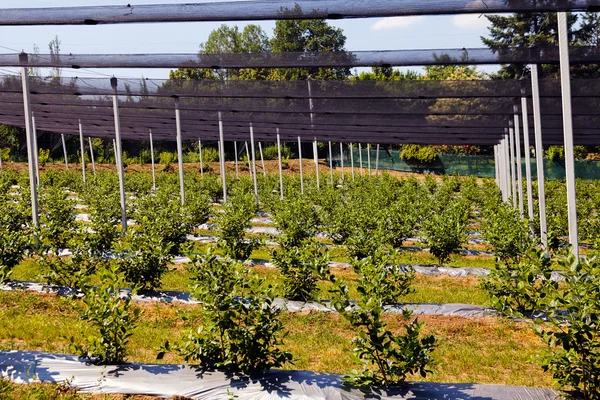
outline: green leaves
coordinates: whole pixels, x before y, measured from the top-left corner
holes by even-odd
[[[482,287],[490,294],[493,308],[508,316],[517,316],[530,315],[536,312],[544,312],[558,287],[558,283],[551,279],[553,266],[551,258],[540,251],[530,250],[527,255],[523,256],[520,260],[507,262],[503,264],[498,264],[492,269],[488,278],[482,283]]]
[[[190,330],[180,343],[172,344],[166,342],[163,351],[174,350],[187,361],[199,362],[201,366],[209,368],[219,368],[251,374],[261,372],[273,367],[279,367],[292,360],[291,354],[280,349],[284,335],[282,323],[277,319],[281,311],[273,306],[274,288],[260,278],[249,279],[247,270],[242,270],[239,262],[230,259],[218,260],[211,247],[206,253],[193,259],[189,267],[191,274],[192,294],[200,303],[204,317],[202,323],[198,328]]]
[[[306,197],[301,195],[287,198],[282,201],[277,200],[274,202],[272,216],[273,220],[276,224],[278,229],[285,235],[282,239],[282,245],[289,246],[299,246],[301,242],[314,236],[319,223],[319,219],[315,205]]]
[[[396,264],[395,259],[398,255],[397,251],[387,253],[381,250],[379,250],[372,255],[362,259],[353,259],[351,263],[353,268],[360,276],[359,284],[357,289],[364,298],[369,298],[373,297],[378,299],[385,305],[397,303],[401,297],[414,292],[414,289],[410,286],[415,276],[414,271],[409,267],[405,268]]]
[[[95,334],[84,339],[84,344],[75,344],[76,350],[80,353],[81,357],[89,359],[96,364],[105,365],[120,364],[125,361],[127,354],[127,344],[139,320],[140,312],[139,308],[132,307],[131,302],[135,289],[125,294],[121,292],[121,288],[126,284],[123,276],[116,267],[107,269],[103,269],[98,272],[101,284],[96,287],[88,287],[84,290],[83,307],[80,311],[80,318],[90,323],[95,329]]]
[[[302,244],[299,247],[287,246],[272,250],[272,261],[279,269],[284,278],[285,297],[292,300],[310,301],[314,299],[318,281],[327,277],[329,273],[329,256],[326,248],[313,241]]]
[[[456,252],[468,238],[466,234],[467,223],[469,212],[466,204],[457,200],[452,200],[450,204],[438,203],[435,209],[426,218],[423,222],[422,226],[425,243],[429,246],[429,251],[438,259],[441,266],[447,261],[452,253]]]
[[[16,201],[8,196],[0,192],[0,284],[8,280],[14,267],[16,266],[24,259],[26,252],[32,244],[32,232],[31,223],[26,211],[25,212],[23,203]]]
[[[485,205],[481,226],[483,236],[492,247],[496,256],[503,262],[517,261],[530,250],[534,247],[535,243],[529,232],[529,228],[528,223],[520,218],[519,211],[507,203],[498,201],[500,202]]]
[[[250,222],[256,211],[258,206],[252,194],[249,193],[245,194],[239,194],[232,196],[229,202],[224,205],[223,212],[217,218],[218,234],[218,244],[225,252],[228,256],[238,259],[245,259],[249,258],[254,248],[258,247],[259,241],[253,238],[247,239],[244,238],[245,230],[251,226]]]
[[[361,276],[357,290],[362,297],[354,306],[349,299],[347,286],[341,281],[331,278],[334,283],[332,306],[350,323],[358,334],[352,341],[353,351],[363,364],[363,369],[343,378],[347,384],[362,387],[397,384],[404,381],[408,375],[418,373],[424,377],[431,371],[426,367],[431,363],[431,353],[437,345],[435,338],[431,335],[422,338],[420,332],[424,325],[416,318],[411,320],[412,311],[404,309],[402,315],[404,322],[403,327],[404,333],[396,334],[387,329],[387,325],[383,319],[384,305],[392,300],[396,300],[396,296],[410,292],[409,284],[414,275],[409,273],[402,277],[394,265],[388,265],[389,258],[381,253],[353,263],[360,270]]]
[[[172,243],[165,243],[161,237],[153,233],[139,229],[134,231],[129,235],[127,244],[120,243],[117,249],[123,256],[115,261],[119,269],[124,275],[126,280],[141,289],[154,289],[160,287],[161,281],[164,274],[169,271],[168,267],[172,258],[170,254]],[[130,251],[125,247],[128,243],[132,251]]]
[[[543,360],[543,369],[552,372],[555,380],[564,388],[572,391],[573,397],[588,399],[600,399],[600,261],[596,254],[575,262],[573,255],[560,261],[561,266],[566,270],[563,276],[564,281],[553,295],[552,300],[548,304],[546,313],[550,324],[543,324],[538,321],[536,332],[548,345],[551,352]]]

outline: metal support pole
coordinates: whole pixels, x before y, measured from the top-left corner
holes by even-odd
[[[502,144],[502,140],[501,139],[499,143],[496,147],[497,155],[497,170],[498,186],[502,195],[502,199],[504,200],[504,191],[505,193],[502,171],[503,173],[502,160]]]
[[[330,182],[332,186],[334,184],[333,171],[333,165],[332,150],[332,146],[331,141],[328,142],[329,148],[329,157],[330,175]]]
[[[61,138],[63,150],[64,156],[65,166],[67,170],[68,168],[68,161],[66,143],[64,134],[61,134]]]
[[[375,171],[375,175],[378,176],[379,168],[378,170],[379,162],[379,152],[380,146],[381,145],[377,144],[376,149],[376,158]]]
[[[299,135],[298,138],[298,152],[299,166],[300,178],[301,194],[304,194],[304,186],[303,175],[302,150],[301,139]]]
[[[239,173],[238,158],[238,154],[237,141],[234,141],[234,142],[235,164],[236,178],[239,178]]]
[[[283,180],[282,169],[281,148],[280,137],[279,128],[276,128],[277,136],[278,159],[279,169],[280,192],[280,198],[282,201],[284,197],[283,192]]]
[[[85,153],[83,136],[83,132],[81,120],[79,120],[79,128],[80,146],[80,150],[81,160],[82,172],[83,182],[85,185],[86,181],[86,174],[85,157]]]
[[[506,202],[506,193],[505,178],[504,174],[505,170],[504,161],[504,141],[502,138],[498,146],[498,168],[499,184],[502,196],[502,200]]]
[[[33,111],[32,114],[32,118],[33,138],[34,158],[35,172],[36,182],[39,187],[40,182],[40,178],[39,169],[40,171],[39,162],[39,149],[37,139],[37,132],[35,118]]]
[[[370,144],[367,144],[367,158],[368,172],[368,176],[371,176],[371,149]]]
[[[96,171],[94,155],[93,150],[92,140],[89,136],[88,139],[90,154],[93,171],[94,176],[96,176]]]
[[[120,196],[122,216],[122,227],[124,233],[127,229],[126,202],[124,180],[124,174],[122,158],[122,151],[121,136],[120,123],[119,106],[117,88],[117,78],[113,77],[111,80],[111,85],[113,89],[113,105],[115,125],[115,142],[116,152],[117,168],[119,179]]]
[[[505,175],[506,197],[506,202],[510,201],[511,197],[513,196],[512,189],[512,185],[511,181],[512,179],[512,175],[510,159],[510,154],[509,135],[505,135],[504,144],[504,152],[503,150],[504,156]]]
[[[523,127],[524,149],[525,159],[526,183],[527,193],[528,217],[529,221],[532,221],[534,217],[533,203],[532,184],[531,164],[530,153],[529,123],[528,119],[527,106],[527,101],[526,97],[522,97],[521,100]]]
[[[355,177],[354,165],[353,150],[353,145],[354,144],[350,143],[350,151],[351,169],[351,173],[352,181],[354,181]]]
[[[34,159],[33,138],[32,119],[29,84],[29,73],[27,67],[21,67],[21,76],[23,95],[23,100],[26,132],[28,156],[28,161],[30,184],[32,215],[32,219],[34,228],[39,228],[39,222],[37,188],[35,170]],[[20,62],[23,66],[28,64],[28,59],[27,54],[21,53],[19,57]],[[35,247],[39,245],[37,233],[34,232]]]
[[[116,140],[114,138],[112,139],[113,145],[113,152],[115,156],[115,166],[117,167],[119,162],[118,153],[116,144]]]
[[[543,153],[543,148],[541,124],[540,96],[539,93],[538,68],[536,64],[532,64],[531,67],[532,91],[532,101],[534,121],[535,145],[535,149],[538,190],[538,198],[540,229],[540,237],[543,247],[547,248],[547,226],[546,217],[545,194],[545,179]]]
[[[515,103],[513,107],[514,115],[514,129],[515,139],[516,161],[517,174],[518,194],[518,202],[521,219],[524,217],[523,185],[522,173],[522,169],[521,148],[520,133],[519,112],[518,107]]]
[[[363,177],[363,167],[362,150],[361,143],[358,143],[359,156],[360,172],[360,176]]]
[[[315,136],[313,143],[313,154],[316,171],[316,179],[317,189],[321,188],[320,187],[319,167],[318,162],[318,148],[316,138]]]
[[[498,159],[498,150],[497,145],[494,145],[493,149],[494,151],[494,161],[495,173],[494,178],[495,176],[495,182],[498,187],[499,187],[499,178]]]
[[[176,129],[176,141],[178,157],[178,162],[179,176],[181,203],[183,206],[185,203],[185,190],[183,161],[182,140],[182,134],[180,113],[179,106],[179,98],[174,98],[175,107]]]
[[[200,169],[201,175],[203,178],[204,174],[203,163],[202,146],[201,140],[199,140],[199,155]]]
[[[251,143],[252,163],[252,170],[254,189],[255,197],[257,202],[259,201],[258,192],[257,180],[256,171],[256,163],[255,150],[254,139],[253,126],[251,122],[250,125],[250,139]]]
[[[564,141],[564,150],[566,177],[568,214],[569,240],[572,252],[578,262],[579,257],[578,230],[576,203],[576,191],[573,134],[572,118],[571,93],[570,70],[567,19],[567,14],[564,12],[558,12],[558,26],[559,48],[560,68],[562,95],[563,125]]]
[[[223,194],[223,198],[224,202],[227,202],[227,193],[226,170],[225,158],[224,141],[224,136],[223,127],[222,116],[221,112],[218,112],[219,126],[219,138],[220,136],[219,145],[220,156],[221,170],[222,180]]]
[[[263,154],[262,147],[262,146],[261,142],[258,142],[259,153],[260,155],[262,168],[263,170],[263,176],[266,176],[266,171]]]
[[[515,147],[514,130],[511,126],[509,129],[510,164],[511,176],[511,192],[513,204],[513,207],[517,208],[517,198],[516,177],[515,154]]]
[[[151,166],[152,170],[153,186],[153,190],[157,189],[156,188],[156,183],[155,162],[154,152],[153,141],[152,132],[150,128],[149,133],[150,144],[151,156]]]
[[[246,140],[245,145],[246,153],[247,157],[247,161],[249,172],[250,177],[252,177],[253,173],[252,175],[251,159],[249,149],[248,143]]]
[[[342,177],[342,182],[345,178],[344,173],[344,158],[343,147],[343,143],[340,142],[340,161]]]

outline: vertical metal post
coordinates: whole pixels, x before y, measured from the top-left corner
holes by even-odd
[[[302,155],[302,151],[301,138],[302,137],[298,136],[298,152],[299,166],[300,178],[301,194],[304,194],[304,187],[303,174]]]
[[[238,154],[237,141],[234,141],[234,150],[235,156],[234,161],[235,159],[235,164],[236,178],[239,178],[239,173],[238,158]]]
[[[35,173],[33,139],[32,119],[29,84],[29,77],[28,68],[24,66],[21,69],[21,76],[23,95],[23,100],[26,132],[28,156],[28,160],[32,213],[32,219],[34,228],[39,228],[38,198],[37,193],[36,175]],[[28,65],[28,55],[22,52],[19,56],[19,60],[22,65]],[[37,247],[39,243],[37,233],[34,233],[35,245]]]
[[[353,145],[354,144],[350,143],[350,153],[351,167],[351,171],[352,181],[354,181],[355,175],[354,166],[353,149]]]
[[[320,187],[319,167],[318,162],[318,148],[317,144],[316,137],[314,137],[313,146],[313,154],[316,171],[316,179],[317,189],[321,188]]]
[[[118,169],[119,158],[116,144],[116,140],[113,138],[112,143],[113,141],[113,150],[115,157],[115,165]]]
[[[340,161],[342,177],[342,182],[345,178],[344,173],[344,158],[343,147],[343,143],[340,142]]]
[[[375,171],[375,175],[378,176],[379,168],[378,170],[379,162],[379,152],[380,146],[381,145],[377,144],[376,149],[376,158]]]
[[[80,146],[81,160],[82,172],[83,182],[85,185],[86,181],[86,174],[85,157],[85,153],[83,136],[83,132],[81,120],[79,120],[79,126]]]
[[[66,143],[64,134],[61,134],[61,138],[63,150],[64,156],[65,166],[67,170],[68,168],[68,161]]]
[[[532,64],[531,67],[532,91],[532,101],[534,121],[535,145],[535,149],[538,190],[538,198],[540,229],[540,236],[543,247],[547,248],[547,226],[546,217],[545,194],[545,178],[543,154],[544,154],[542,138],[540,103],[538,72],[537,64]]]
[[[330,182],[332,186],[334,184],[333,171],[333,163],[332,150],[332,146],[331,141],[328,142],[329,148],[329,157],[330,175]]]
[[[255,197],[257,202],[259,201],[258,192],[257,180],[256,171],[256,163],[255,150],[254,139],[253,126],[251,122],[250,125],[250,136],[251,142],[252,164],[252,170],[254,189]]]
[[[498,187],[499,187],[499,178],[498,159],[498,150],[497,145],[494,145],[493,149],[494,151],[494,161],[495,173],[494,178],[495,176],[495,182]]]
[[[522,172],[522,166],[520,138],[520,133],[519,112],[517,104],[514,104],[513,108],[514,114],[514,129],[515,139],[516,161],[517,174],[518,192],[518,202],[521,219],[524,217],[523,185]]]
[[[40,171],[39,162],[39,151],[37,139],[37,132],[35,118],[33,111],[32,114],[32,118],[33,138],[34,158],[35,172],[36,182],[39,187],[40,182],[40,178],[39,169]]]
[[[124,233],[127,229],[126,202],[124,180],[124,174],[122,158],[122,148],[121,137],[120,120],[117,87],[118,81],[114,76],[111,80],[111,84],[113,91],[113,105],[115,125],[115,142],[116,152],[117,168],[119,179],[120,196],[122,216],[122,227]]]
[[[281,148],[280,137],[279,128],[276,128],[277,136],[278,159],[279,169],[280,192],[280,198],[282,201],[284,197],[283,192],[283,180],[282,169]]]
[[[203,163],[202,146],[201,140],[199,140],[199,155],[200,169],[201,175],[203,178],[204,174]]]
[[[224,141],[224,137],[222,117],[222,114],[219,110],[218,114],[219,124],[219,134],[220,140],[219,149],[220,153],[221,173],[222,177],[223,197],[224,202],[227,202],[227,193],[226,170],[225,158]]]
[[[88,141],[90,153],[91,160],[93,171],[94,176],[96,176],[96,172],[95,161],[94,157],[92,139],[89,137],[88,136]]]
[[[502,200],[506,202],[506,192],[505,183],[504,170],[505,172],[504,165],[504,142],[502,138],[498,146],[498,170],[499,184],[502,196]]]
[[[371,176],[371,150],[370,143],[368,143],[366,147],[367,151],[367,175],[370,176]]]
[[[571,96],[570,66],[568,50],[569,48],[568,38],[567,17],[566,12],[558,12],[558,26],[560,69],[562,94],[563,127],[564,139],[564,148],[567,194],[569,240],[572,252],[578,262],[579,257],[578,230],[576,203],[576,191],[573,136]]]
[[[262,146],[261,142],[258,142],[259,153],[260,155],[262,168],[263,170],[263,175],[266,176],[266,171],[263,154],[262,147]]]
[[[362,150],[361,143],[358,143],[359,157],[360,171],[360,175],[362,178],[363,174],[363,167]]]
[[[512,180],[512,175],[510,153],[510,142],[509,135],[505,135],[504,144],[504,151],[505,159],[504,163],[505,167],[506,190],[507,196],[507,203],[513,196],[512,187],[513,189]]]
[[[247,157],[247,161],[249,172],[250,177],[252,177],[253,173],[252,175],[251,159],[249,149],[248,143],[246,140],[245,145],[246,153]]]
[[[154,152],[153,141],[152,132],[150,128],[149,133],[150,144],[151,156],[151,166],[152,170],[153,186],[153,190],[157,189],[156,188],[156,182],[155,163]]]
[[[517,196],[516,179],[515,156],[515,147],[514,130],[511,126],[509,129],[510,162],[511,178],[511,187],[512,187],[511,191],[513,203],[513,207],[517,208]]]
[[[181,204],[184,205],[185,203],[185,194],[184,171],[182,145],[182,137],[181,122],[179,106],[179,99],[177,96],[174,100],[175,106],[176,128],[176,139],[178,158],[179,179],[180,187]]]
[[[529,221],[532,221],[534,217],[533,203],[532,184],[531,164],[530,153],[529,123],[528,116],[527,105],[527,101],[526,97],[522,97],[521,100],[523,127],[524,149],[525,155],[525,162],[526,180],[527,194],[528,216]]]
[[[497,159],[497,173],[496,171],[498,182],[498,186],[501,192],[503,200],[504,198],[504,188],[502,172],[502,141],[501,139],[498,145],[496,145]]]

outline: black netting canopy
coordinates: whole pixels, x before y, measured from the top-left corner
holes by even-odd
[[[550,64],[559,62],[559,51],[557,46],[538,46],[530,48],[511,48],[492,50],[487,48],[451,49],[356,51],[314,52],[271,52],[232,54],[62,54],[54,56],[47,54],[30,55],[28,63],[22,63],[19,59],[19,54],[0,54],[0,65],[7,67],[27,66],[32,67],[91,68],[265,68],[332,67],[407,66],[442,65],[475,65],[520,63],[525,64]],[[600,59],[600,47],[576,46],[569,49],[569,56],[571,64],[592,63]]]
[[[432,81],[199,81],[141,79],[143,80],[118,80],[122,134],[125,139],[147,139],[150,129],[157,140],[175,140],[175,104],[178,100],[182,123],[182,134],[185,140],[216,139],[220,112],[226,140],[248,140],[250,122],[258,140],[273,141],[278,129],[283,141],[310,140],[348,142],[491,145],[498,143],[514,120],[515,111],[520,114],[521,96],[531,98],[530,83],[525,80]],[[115,137],[111,81],[106,78],[77,78],[58,80],[31,78],[30,88],[32,108],[38,130],[78,135],[80,119],[86,136],[99,137]],[[600,80],[572,80],[572,100],[575,143],[591,145],[600,142]],[[542,124],[545,145],[563,144],[560,82],[555,80],[540,80]],[[5,78],[0,85],[0,123],[24,127],[23,99],[20,78],[15,76]],[[533,126],[533,109],[528,101],[529,126]],[[530,128],[531,143],[534,134]]]

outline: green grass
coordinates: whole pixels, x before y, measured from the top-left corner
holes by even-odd
[[[512,322],[496,318],[472,318],[433,316],[422,316],[418,318],[426,323],[426,331],[434,334],[439,339],[439,346],[434,353],[436,365],[433,374],[427,377],[428,381],[465,383],[472,382],[550,387],[552,383],[550,375],[543,372],[539,366],[530,362],[537,353],[544,349],[544,345],[534,334],[529,324]],[[0,349],[22,349],[68,353],[74,353],[70,343],[71,336],[77,342],[90,333],[90,328],[79,318],[76,310],[77,304],[71,300],[50,295],[15,292],[0,292],[0,318],[7,323],[0,325]],[[313,312],[302,313],[282,313],[281,320],[289,334],[286,338],[284,347],[294,355],[294,363],[284,366],[288,369],[305,369],[319,372],[346,373],[360,366],[351,351],[350,341],[355,335],[348,323],[337,314]],[[142,305],[142,321],[131,338],[129,361],[154,363],[158,347],[167,339],[176,340],[201,317],[197,307],[171,304]],[[393,331],[401,331],[402,317],[395,315],[387,315],[385,320]],[[169,353],[162,362],[181,363],[181,358]],[[186,309],[191,317],[186,323],[180,319],[179,312]],[[409,380],[422,380],[419,376]]]
[[[465,277],[454,277],[442,275],[436,276],[428,276],[417,273],[413,285],[416,292],[408,295],[401,299],[402,302],[417,303],[462,303],[482,305],[489,305],[489,300],[485,292],[479,288],[479,278],[471,276]],[[189,291],[189,275],[184,265],[175,265],[171,271],[164,275],[160,289],[164,290],[183,291]],[[32,281],[39,280],[39,275],[44,273],[34,261],[26,260],[14,269],[12,278],[16,280],[25,280]],[[251,273],[255,273],[267,279],[269,283],[278,285],[278,294],[283,297],[283,279],[278,269],[261,266],[250,267]],[[359,298],[356,290],[358,275],[350,269],[333,268],[333,273],[348,283],[350,295],[353,299]],[[320,282],[317,298],[325,300],[330,298],[328,291],[331,287],[331,282]],[[268,258],[268,254],[258,253],[253,257],[262,258]]]

